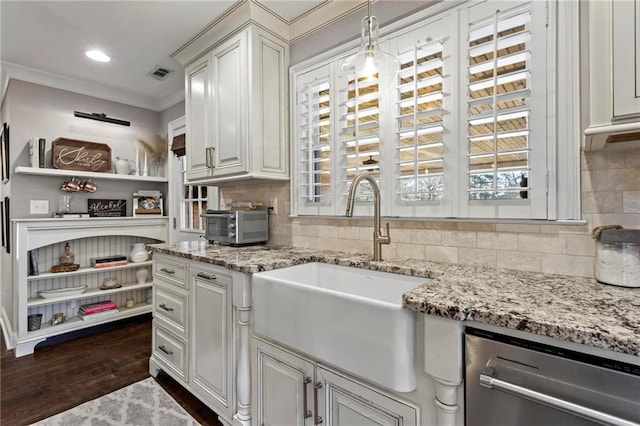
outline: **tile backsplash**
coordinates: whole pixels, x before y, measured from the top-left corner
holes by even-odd
[[[430,221],[422,220],[390,220],[392,244],[382,247],[383,258],[411,258],[521,270],[563,274],[577,276],[594,277],[595,243],[590,234],[594,226],[610,224],[618,224],[628,228],[640,229],[640,148],[629,150],[609,150],[581,153],[582,213],[587,225]],[[323,249],[332,249],[356,253],[370,253],[372,249],[372,219],[322,218],[290,218],[289,182],[240,185],[220,188],[223,199],[260,201],[268,205],[269,198],[278,197],[278,214],[270,218],[270,245],[287,245]]]

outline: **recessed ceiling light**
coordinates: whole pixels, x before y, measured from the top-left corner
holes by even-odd
[[[86,56],[93,60],[100,62],[109,62],[111,58],[101,51],[97,50],[91,50],[85,52]]]

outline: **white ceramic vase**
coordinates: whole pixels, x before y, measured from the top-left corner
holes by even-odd
[[[147,268],[138,268],[135,273],[138,284],[142,284],[146,283],[147,275],[148,277],[148,272]]]
[[[145,250],[145,243],[135,243],[131,245],[133,247],[130,253],[130,260],[135,263],[138,262],[143,262],[149,259],[150,253]]]

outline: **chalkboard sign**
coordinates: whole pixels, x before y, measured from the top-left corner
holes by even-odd
[[[104,199],[88,199],[88,211],[90,217],[122,217],[126,216],[126,200]]]
[[[112,173],[111,148],[106,144],[61,138],[57,138],[53,143],[53,158],[52,156],[53,167],[57,169]]]

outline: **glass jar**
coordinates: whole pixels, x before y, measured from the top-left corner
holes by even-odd
[[[62,265],[73,265],[75,260],[75,257],[73,252],[71,251],[69,243],[67,242],[64,247],[64,251],[60,257],[59,258],[59,264]]]

